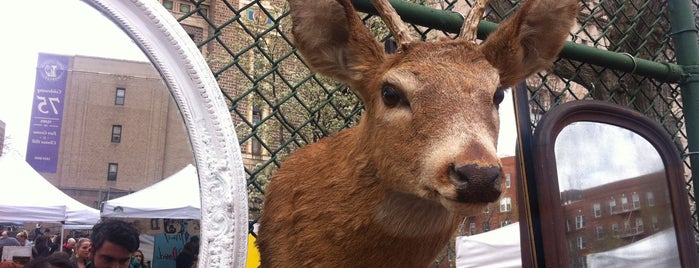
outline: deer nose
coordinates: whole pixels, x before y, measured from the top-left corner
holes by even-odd
[[[501,168],[498,166],[489,166],[481,167],[475,164],[470,164],[458,167],[451,163],[449,170],[449,178],[451,183],[459,190],[465,190],[466,188],[487,189],[493,188],[496,181],[499,177],[501,173]]]

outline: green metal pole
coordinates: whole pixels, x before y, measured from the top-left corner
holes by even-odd
[[[692,171],[692,181],[693,193],[696,205],[696,198],[699,193],[699,45],[697,42],[697,29],[695,23],[695,14],[693,14],[692,4],[691,0],[669,0],[668,5],[670,14],[671,26],[672,31],[671,36],[675,46],[675,54],[677,59],[677,63],[684,69],[687,74],[687,78],[680,82],[683,110],[687,135],[688,155]],[[692,215],[696,218],[697,214]]]
[[[578,44],[567,41],[560,55],[561,57],[588,63],[652,78],[664,82],[679,82],[683,77],[685,70],[680,66],[670,63],[660,63],[633,57],[629,55]],[[440,10],[400,0],[389,0],[403,20],[410,23],[454,33],[458,33],[463,22],[463,18],[460,14],[450,11]],[[498,28],[498,24],[486,21],[481,21],[478,28],[478,39],[484,39]],[[370,0],[352,0],[353,4],[358,11],[376,15],[377,13]]]
[[[596,48],[567,41],[559,56],[563,58],[570,59],[618,70],[633,74],[652,78],[664,82],[679,82],[684,78],[685,72],[683,68],[677,64],[667,63],[660,63],[639,58],[634,57],[629,54],[619,53]]]

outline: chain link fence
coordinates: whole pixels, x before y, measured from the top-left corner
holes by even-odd
[[[298,148],[355,124],[363,108],[357,97],[345,85],[311,73],[293,47],[290,32],[291,23],[286,2],[277,0],[230,1],[222,0],[190,0],[191,9],[181,10],[179,20],[201,49],[223,91],[236,127],[244,158],[249,193],[250,225],[251,233],[262,209],[264,190],[274,172],[288,155]],[[688,191],[692,193],[691,171],[687,157],[688,152],[682,101],[678,84],[638,75],[580,61],[560,58],[549,72],[542,72],[527,79],[532,128],[536,127],[538,118],[552,108],[566,101],[582,99],[603,100],[632,108],[661,123],[674,139],[685,160]],[[577,18],[578,24],[569,39],[578,44],[655,62],[676,62],[675,51],[670,36],[671,32],[667,1],[631,0],[581,0],[581,10]],[[497,23],[512,13],[520,1],[492,0],[486,12],[486,20]],[[413,0],[409,2],[438,9],[465,12],[474,0]],[[425,41],[455,36],[443,30],[411,25],[411,32]],[[366,24],[379,40],[388,38],[387,30],[378,18],[364,13],[363,18]],[[445,267],[452,266],[453,251],[448,251],[434,266]],[[186,26],[187,21],[195,18],[203,20],[205,26],[198,29]],[[695,197],[690,194],[688,201],[694,206]],[[693,219],[697,218],[696,210],[692,208]],[[695,11],[699,1],[693,0]]]

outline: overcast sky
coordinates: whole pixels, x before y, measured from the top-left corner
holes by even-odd
[[[3,28],[3,64],[0,64],[0,75],[3,85],[0,89],[0,119],[6,123],[6,135],[10,136],[12,145],[21,155],[25,155],[34,86],[34,79],[38,54],[40,52],[70,55],[81,55],[147,61],[146,57],[134,43],[117,27],[90,6],[78,0],[32,0],[22,2],[22,10],[32,12],[5,12],[0,18],[0,24]]]
[[[578,122],[565,127],[560,133],[555,142],[556,163],[558,172],[559,186],[560,190],[575,189],[584,189],[597,186],[606,183],[635,177],[664,169],[660,156],[650,143],[637,134],[622,128],[606,124],[586,122]]]

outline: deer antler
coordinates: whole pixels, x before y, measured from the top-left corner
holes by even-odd
[[[386,24],[389,29],[396,40],[398,46],[398,50],[402,50],[406,45],[412,42],[412,38],[410,36],[408,32],[407,27],[401,19],[395,10],[387,0],[371,0],[372,3],[377,10],[380,16]]]
[[[472,42],[475,42],[477,38],[477,28],[480,21],[484,13],[485,9],[489,2],[489,0],[481,0],[476,2],[474,6],[473,5],[466,16],[465,16],[463,24],[459,34],[459,38],[465,39]]]

